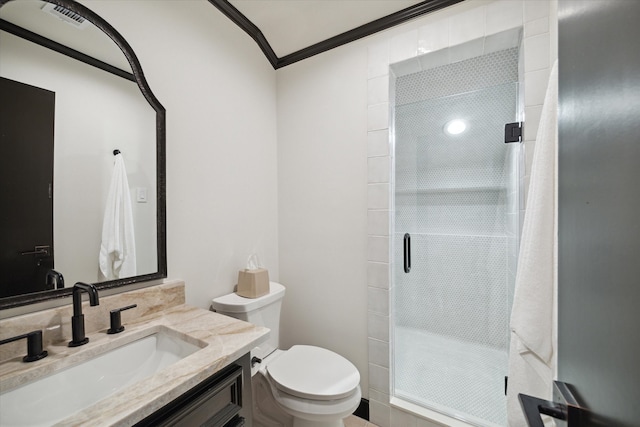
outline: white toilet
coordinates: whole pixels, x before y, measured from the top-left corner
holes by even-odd
[[[270,282],[270,292],[262,297],[251,299],[239,296],[233,293],[212,300],[212,308],[217,312],[255,324],[269,328],[271,333],[268,341],[251,351],[252,365],[253,411],[254,425],[292,427],[344,427],[342,419],[354,412],[361,400],[360,375],[355,366],[345,358],[329,350],[314,346],[296,345],[286,350],[278,350],[280,311],[285,289],[281,284]],[[253,364],[258,358],[262,360]]]

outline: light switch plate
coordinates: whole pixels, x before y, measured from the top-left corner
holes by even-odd
[[[147,203],[147,188],[137,188],[136,197],[136,201],[139,203]]]

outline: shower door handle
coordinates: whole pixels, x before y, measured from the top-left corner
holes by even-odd
[[[411,269],[411,237],[409,233],[405,233],[404,238],[403,248],[404,258],[404,271],[405,273],[409,273]]]

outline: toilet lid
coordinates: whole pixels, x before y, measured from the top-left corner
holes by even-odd
[[[296,345],[289,349],[267,366],[267,372],[277,388],[286,393],[302,398],[316,400],[332,400],[339,399],[349,396],[359,384],[360,378],[359,372],[353,364],[343,357],[329,350],[318,347],[302,345]]]

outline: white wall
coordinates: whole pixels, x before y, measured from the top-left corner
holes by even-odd
[[[211,298],[230,292],[236,282],[238,269],[243,268],[249,253],[258,252],[273,281],[278,279],[276,119],[276,88],[275,73],[253,40],[205,0],[173,1],[137,1],[86,1],[87,5],[112,24],[128,41],[138,56],[150,86],[167,111],[167,220],[168,276],[186,280],[186,302],[208,309]]]
[[[283,305],[281,338],[284,349],[296,344],[309,344],[323,346],[341,354],[354,363],[360,371],[363,394],[367,396],[368,379],[367,371],[366,260],[366,182],[367,176],[366,153],[366,50],[351,46],[331,51],[278,70],[278,152],[280,277],[288,292]]]

